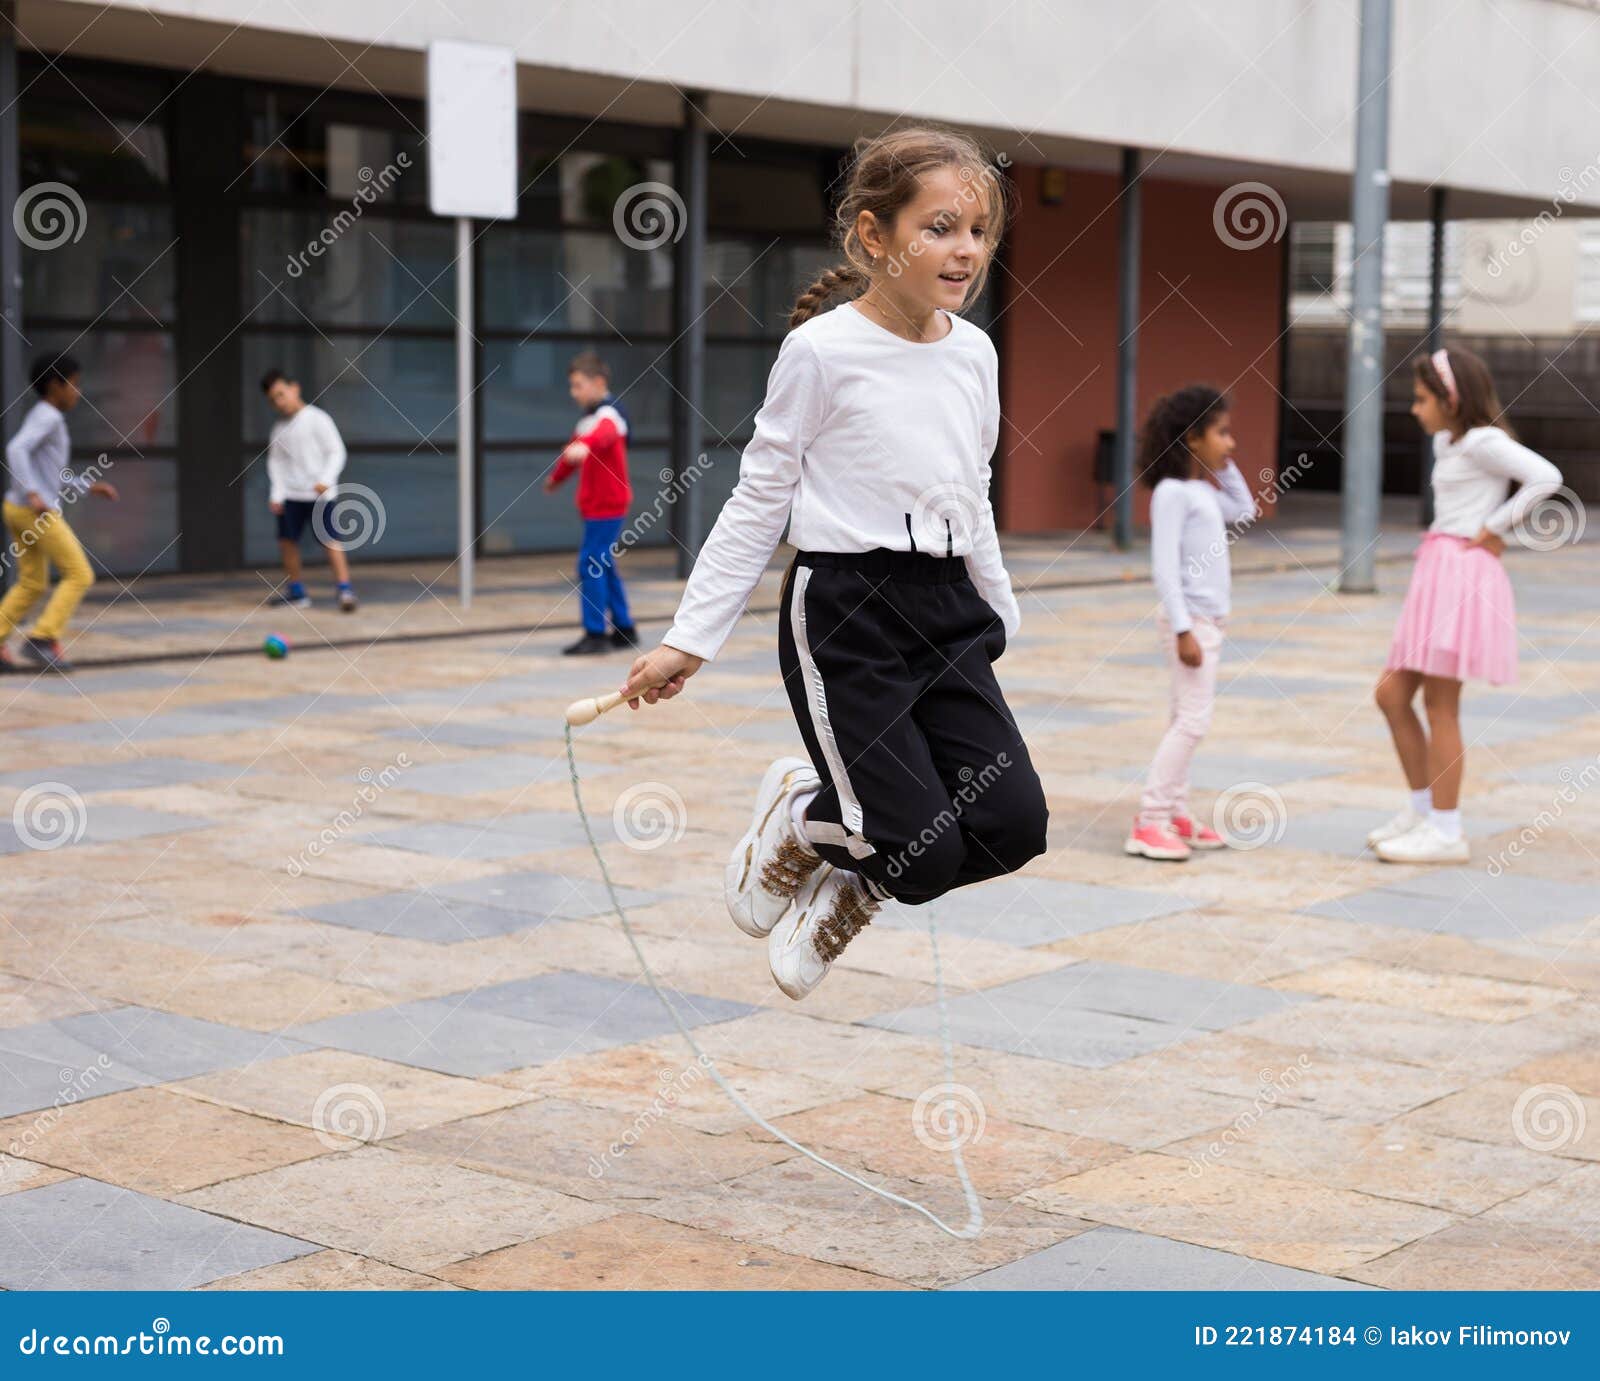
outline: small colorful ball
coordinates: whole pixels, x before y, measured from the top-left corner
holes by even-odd
[[[263,644],[263,651],[269,659],[277,660],[285,658],[291,649],[288,640],[279,635],[273,634],[266,637]]]

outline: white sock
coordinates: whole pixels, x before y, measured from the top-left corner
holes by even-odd
[[[1429,820],[1442,837],[1452,843],[1458,841],[1462,836],[1462,828],[1461,813],[1459,809],[1447,810],[1432,809]]]
[[[790,817],[796,834],[801,842],[809,847],[810,843],[805,831],[805,811],[819,792],[816,791],[795,794],[790,800]]]
[[[1419,816],[1427,816],[1432,810],[1432,799],[1431,787],[1410,791],[1411,810]]]

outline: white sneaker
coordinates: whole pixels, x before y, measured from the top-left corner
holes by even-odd
[[[1383,841],[1375,847],[1379,858],[1386,862],[1420,864],[1468,862],[1470,857],[1469,847],[1464,836],[1453,841],[1446,839],[1431,821],[1425,820],[1408,833]]]
[[[855,935],[867,926],[882,905],[855,874],[828,866],[819,869],[796,897],[793,912],[772,933],[769,940],[769,967],[779,988],[792,999],[800,1000],[814,990]]]
[[[1380,844],[1388,840],[1395,839],[1410,832],[1425,821],[1427,817],[1415,811],[1408,805],[1388,822],[1372,830],[1367,837],[1367,846],[1374,849]]]
[[[810,762],[796,756],[776,759],[766,771],[758,791],[751,826],[733,850],[725,871],[725,898],[730,915],[741,930],[759,939],[768,936],[822,860],[805,840],[800,839],[791,820],[791,801],[797,793],[816,792],[821,783]]]

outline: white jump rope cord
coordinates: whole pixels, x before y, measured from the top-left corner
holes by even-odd
[[[982,1206],[966,1168],[959,1140],[952,1140],[950,1150],[970,1215],[964,1228],[952,1227],[924,1205],[873,1184],[825,1158],[785,1134],[756,1112],[722,1075],[714,1060],[704,1051],[660,987],[621,905],[583,804],[573,745],[572,725],[566,725],[566,749],[575,804],[613,908],[647,981],[694,1055],[734,1105],[756,1125],[817,1164],[881,1198],[922,1215],[942,1231],[955,1238],[969,1241],[980,1235],[983,1225]],[[928,919],[946,1083],[954,1084],[953,1050],[942,976],[942,968],[934,921]]]

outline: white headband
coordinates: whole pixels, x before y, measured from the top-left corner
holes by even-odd
[[[1454,406],[1459,404],[1459,396],[1454,374],[1449,362],[1447,350],[1441,347],[1431,355],[1430,361],[1445,386],[1449,402]]]

